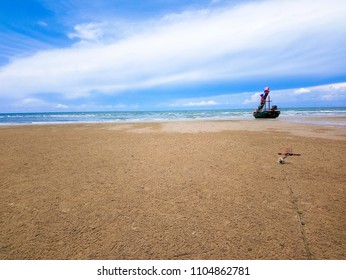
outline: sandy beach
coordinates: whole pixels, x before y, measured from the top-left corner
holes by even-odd
[[[122,260],[145,259],[217,259],[283,259],[341,259],[346,260],[346,159],[346,127],[316,125],[273,120],[231,120],[227,121],[204,121],[153,123],[118,123],[6,126],[0,127],[0,259],[113,259]],[[278,153],[288,147],[302,156],[288,157],[283,165],[278,164]]]

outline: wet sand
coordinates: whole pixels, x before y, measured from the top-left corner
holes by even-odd
[[[0,127],[0,259],[119,259],[123,260],[142,259],[268,259],[346,259],[346,207],[345,203],[346,163],[346,127],[314,125],[273,120],[249,121],[195,121],[191,122],[49,125]],[[277,164],[278,152],[283,152],[287,146],[302,156],[288,157],[284,165]]]

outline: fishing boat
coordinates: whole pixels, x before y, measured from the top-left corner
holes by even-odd
[[[266,87],[263,94],[261,94],[261,100],[260,104],[257,109],[253,112],[253,116],[256,118],[277,118],[280,114],[280,112],[275,104],[271,108],[270,105],[271,102],[269,93],[270,91],[269,87]]]

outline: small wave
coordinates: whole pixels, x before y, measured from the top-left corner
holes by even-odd
[[[248,109],[236,109],[234,110],[229,109],[225,110],[191,110],[163,111],[132,111],[96,112],[73,112],[59,113],[55,112],[49,113],[4,113],[0,114],[0,124],[44,124],[67,123],[123,122],[155,122],[181,120],[221,120],[244,119],[253,119],[252,110]],[[295,118],[308,117],[346,117],[346,108],[286,108],[281,110],[281,117]]]

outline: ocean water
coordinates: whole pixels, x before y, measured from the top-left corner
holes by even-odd
[[[251,109],[227,109],[223,110],[189,110],[155,111],[121,111],[99,112],[56,112],[34,113],[0,113],[0,125],[37,124],[82,123],[127,122],[153,122],[168,121],[191,120],[239,120],[254,119]],[[346,107],[333,108],[293,108],[281,109],[281,114],[278,119],[286,119],[289,121],[297,121],[301,122],[308,121],[309,117],[346,117]],[[346,125],[346,123],[341,122],[341,125]]]

